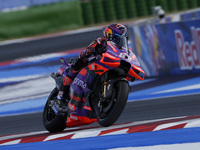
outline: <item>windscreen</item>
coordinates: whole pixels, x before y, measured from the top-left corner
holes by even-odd
[[[117,37],[112,41],[116,43],[116,44],[119,48],[120,49],[126,49],[127,51],[128,47],[128,42],[126,37],[124,36],[120,36],[122,37]]]

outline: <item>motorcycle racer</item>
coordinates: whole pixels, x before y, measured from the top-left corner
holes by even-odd
[[[111,41],[114,42],[117,47],[121,47],[122,46],[127,45],[127,40],[123,40],[122,36],[126,38],[128,38],[128,33],[127,29],[124,25],[115,23],[104,27],[103,29],[103,33],[104,37],[100,37],[94,40],[86,49],[79,53],[78,59],[76,60],[71,60],[71,68],[68,69],[64,71],[66,71],[68,75],[63,78],[59,73],[55,74],[53,78],[55,79],[56,83],[56,85],[59,91],[58,94],[57,99],[62,100],[67,102],[69,99],[69,90],[70,86],[74,79],[81,69],[85,67],[87,65],[88,59],[90,56],[103,53],[106,52],[107,48],[107,41]],[[131,51],[130,49],[127,50]]]

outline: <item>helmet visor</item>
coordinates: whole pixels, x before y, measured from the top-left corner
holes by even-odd
[[[113,43],[114,41],[119,48],[120,49],[126,49],[127,51],[128,47],[128,42],[126,37],[124,36],[122,36],[114,38]]]

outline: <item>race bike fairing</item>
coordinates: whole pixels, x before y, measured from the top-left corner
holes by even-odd
[[[69,102],[68,106],[71,112],[70,115],[71,119],[70,121],[72,121],[77,122],[74,120],[80,120],[76,123],[79,125],[81,124],[80,121],[81,119],[83,124],[87,124],[88,122],[96,121],[95,118],[96,117],[90,105],[89,98],[90,100],[90,95],[95,89],[98,80],[100,76],[104,74],[106,71],[114,69],[119,67],[120,66],[124,65],[127,70],[126,80],[130,80],[133,78],[137,78],[143,80],[144,78],[144,74],[142,78],[137,74],[140,72],[144,73],[140,66],[140,65],[136,57],[132,51],[128,51],[127,48],[118,49],[117,44],[116,46],[114,42],[108,42],[108,50],[104,53],[103,53],[101,57],[97,58],[99,59],[98,61],[96,57],[91,57],[90,61],[88,66],[82,69],[71,84],[70,93],[71,100]],[[84,105],[79,105],[80,101]],[[92,121],[89,121],[89,119],[92,119]],[[68,127],[70,122],[68,121]],[[122,39],[121,44],[123,43]],[[74,121],[72,118],[73,115]],[[86,122],[84,120],[85,118]]]
[[[122,37],[118,39],[115,44],[112,40],[107,42],[108,46],[106,53],[98,54],[94,55],[89,58],[88,64],[85,68],[81,69],[73,81],[70,86],[70,99],[67,105],[67,112],[60,117],[59,113],[55,106],[55,98],[58,90],[54,89],[50,95],[45,106],[43,116],[43,122],[46,129],[50,132],[55,132],[64,130],[65,127],[71,127],[89,124],[96,122],[103,126],[110,126],[118,119],[122,112],[127,102],[129,92],[130,88],[128,81],[134,81],[137,79],[144,80],[145,73],[141,68],[136,56],[132,51],[128,49],[127,39]],[[64,70],[68,69],[71,66],[62,58],[62,66],[58,69],[58,73],[64,78],[67,74]]]

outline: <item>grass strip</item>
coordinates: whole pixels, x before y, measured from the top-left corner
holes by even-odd
[[[41,34],[49,33],[59,31],[76,28],[79,28],[83,26],[83,20],[82,15],[81,6],[79,1],[72,1],[70,2],[64,2],[53,4],[45,5],[34,7],[32,7],[26,10],[6,13],[0,13],[0,40],[3,40],[13,38],[23,37]]]

